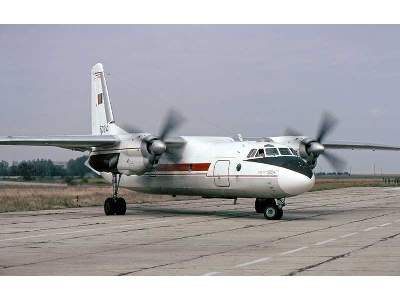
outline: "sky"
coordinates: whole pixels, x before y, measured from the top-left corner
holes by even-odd
[[[280,136],[288,126],[310,136],[315,136],[322,112],[329,111],[339,119],[337,127],[327,140],[354,141],[400,145],[400,124],[399,120],[400,102],[400,51],[400,26],[341,25],[100,25],[0,25],[0,135],[90,134],[90,67],[100,61],[105,69],[116,124],[128,124],[156,134],[169,108],[178,109],[187,121],[175,135],[206,135],[233,136],[239,133],[245,136]],[[372,173],[374,164],[377,173],[400,173],[400,152],[334,150],[347,161],[347,168],[354,173]],[[79,152],[45,147],[0,146],[0,160],[15,161],[38,158],[47,158],[62,162],[83,154]],[[317,170],[329,170],[322,157]]]

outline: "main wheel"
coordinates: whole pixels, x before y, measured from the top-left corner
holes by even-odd
[[[116,211],[116,206],[113,198],[107,198],[104,203],[104,211],[106,215],[114,215]]]
[[[280,220],[282,218],[283,214],[283,209],[278,207],[278,215],[276,220]]]
[[[264,217],[269,220],[278,220],[282,218],[283,214],[283,210],[276,205],[267,205],[265,208],[264,213]]]
[[[255,203],[255,211],[258,213],[263,213],[265,209],[266,204],[266,200],[261,198],[256,198]]]
[[[116,201],[115,204],[115,211],[116,215],[125,215],[126,211],[126,203],[124,199],[119,197]]]

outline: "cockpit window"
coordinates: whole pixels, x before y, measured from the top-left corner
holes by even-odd
[[[265,152],[267,156],[275,156],[279,155],[278,150],[275,148],[265,148]]]
[[[264,149],[259,149],[257,152],[256,158],[257,157],[265,157]]]
[[[292,154],[288,148],[279,148],[279,151],[281,155],[292,155]]]
[[[292,148],[290,148],[290,149],[293,154],[293,155],[297,156],[298,154],[296,150]]]
[[[254,156],[254,155],[257,151],[257,149],[251,149],[248,155],[247,154],[247,158],[250,158]]]

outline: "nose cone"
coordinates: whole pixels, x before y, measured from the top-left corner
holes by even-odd
[[[281,169],[279,173],[278,182],[279,186],[284,193],[291,196],[297,195],[308,191],[314,186],[315,180],[314,174],[311,178],[301,173],[290,170],[285,169]]]

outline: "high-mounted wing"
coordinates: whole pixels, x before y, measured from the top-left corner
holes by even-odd
[[[396,151],[400,151],[400,146],[396,146],[379,144],[366,143],[352,142],[324,142],[323,145],[326,149],[348,149],[352,150],[356,149],[373,150],[385,150]]]
[[[62,135],[60,136],[6,136],[0,137],[0,145],[16,145],[39,146],[53,146],[78,151],[84,151],[91,150],[92,147],[109,146],[116,144],[119,140],[115,136],[109,135],[101,135],[97,136],[93,135]]]

